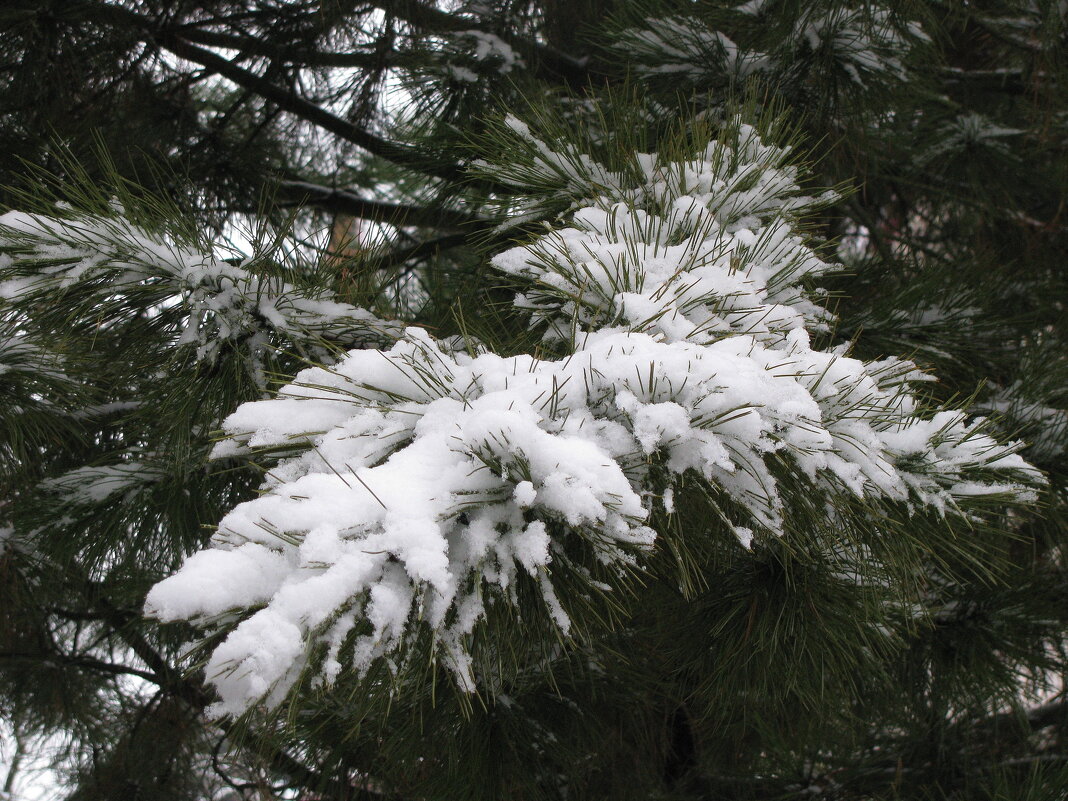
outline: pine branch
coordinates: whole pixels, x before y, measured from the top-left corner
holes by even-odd
[[[138,677],[159,685],[159,678],[155,673],[142,670],[125,665],[106,662],[89,656],[59,653],[35,652],[19,652],[1,651],[0,660],[8,662],[57,663],[61,665],[87,669],[112,675],[130,675]]]
[[[141,616],[117,606],[104,594],[99,584],[87,582],[91,595],[115,634],[150,668],[151,673],[128,668],[121,670],[148,679],[165,691],[183,699],[200,712],[208,706],[208,695],[200,682],[183,676],[134,628],[142,622]],[[378,799],[382,797],[368,790],[327,777],[302,764],[299,760],[280,749],[271,749],[266,755],[267,762],[274,769],[290,778],[293,783],[308,789],[329,791],[339,798],[353,801]],[[235,732],[235,725],[223,723],[220,727],[229,735]],[[99,670],[104,663],[90,665]],[[123,666],[114,666],[116,672]]]
[[[473,223],[485,222],[482,219],[459,211],[390,203],[363,198],[353,192],[299,180],[282,180],[277,183],[277,193],[283,205],[311,205],[326,211],[403,226],[438,227],[458,227]]]
[[[1032,93],[1048,84],[1053,78],[1048,72],[1040,70],[1029,73],[1020,68],[994,69],[965,69],[954,67],[942,67],[940,73],[948,81],[968,86],[972,90],[999,91],[1009,94],[1018,95]]]
[[[366,263],[365,268],[370,271],[389,269],[413,259],[429,256],[441,251],[461,246],[469,242],[469,234],[463,233],[445,235],[432,239],[421,241],[407,247],[400,248],[382,255]]]
[[[465,172],[454,164],[445,163],[414,148],[381,138],[301,97],[291,90],[280,86],[211,51],[192,44],[172,33],[157,34],[156,41],[176,56],[210,69],[241,87],[245,88],[274,103],[280,108],[366,150],[370,154],[383,158],[398,165],[449,181],[459,181],[465,177]]]
[[[194,44],[183,36],[179,29],[159,25],[156,21],[121,7],[81,0],[73,4],[81,11],[139,31],[146,42],[153,43],[189,62],[200,65],[275,104],[281,109],[317,126],[377,156],[407,168],[449,181],[461,181],[467,175],[462,168],[410,147],[382,138],[298,95],[294,91],[240,66],[237,62]]]
[[[588,85],[593,77],[604,77],[590,68],[589,56],[578,57],[561,51],[545,43],[514,34],[498,33],[501,39],[513,47],[526,59],[538,65],[537,77],[561,79],[566,83],[577,88]],[[447,33],[471,30],[481,30],[492,34],[476,20],[438,9],[416,0],[374,0],[373,5],[420,30],[435,33]]]
[[[606,0],[444,5],[436,0],[340,0],[169,7],[126,0],[72,0],[59,6],[12,0],[17,12],[0,12],[1,55],[12,101],[40,131],[53,75],[75,111],[60,133],[73,144],[113,99],[119,134],[100,139],[121,160],[132,142],[156,142],[181,196],[249,213],[296,206],[397,226],[383,247],[257,249],[253,259],[224,259],[188,225],[159,225],[124,198],[98,212],[15,213],[0,298],[13,297],[11,342],[62,356],[63,382],[100,390],[85,403],[144,396],[141,413],[102,418],[0,352],[0,369],[43,422],[5,427],[24,456],[0,525],[0,548],[34,530],[45,593],[37,641],[0,650],[0,665],[73,682],[68,698],[146,754],[156,727],[121,727],[120,712],[179,713],[175,742],[207,780],[223,746],[233,790],[379,801],[398,786],[412,797],[761,797],[815,794],[981,794],[1018,777],[1037,798],[1027,767],[1063,758],[1051,743],[1068,724],[1068,700],[1027,708],[1017,677],[1064,672],[1057,585],[1043,581],[1010,596],[992,583],[1026,578],[1063,551],[1064,475],[1053,458],[1045,521],[1029,514],[1042,478],[991,431],[1017,427],[1063,440],[1056,237],[1060,236],[1062,80],[1048,59],[1061,32],[1047,9],[1020,5],[924,14],[923,48],[894,39],[906,21],[891,3],[693,8],[676,24],[665,9]],[[198,469],[219,424],[226,434],[215,454],[270,470],[257,498]],[[278,379],[322,341],[390,346],[325,354],[272,398],[255,401],[246,373]],[[193,529],[227,509],[210,556],[195,556],[151,593],[144,620],[137,587],[204,538]],[[325,168],[338,147],[401,179],[404,191],[380,193]],[[412,315],[389,334],[334,298],[354,270],[356,296]],[[214,653],[195,674],[158,621],[189,621]],[[597,46],[640,94],[612,91],[574,33],[604,22]],[[420,102],[397,117],[374,102],[381,78],[413,80]],[[956,364],[940,387],[895,353]],[[774,148],[817,139],[818,175]],[[807,205],[814,190],[855,179],[865,192]],[[729,75],[767,112],[720,102]],[[944,399],[990,375],[983,408]],[[161,688],[147,706],[125,692],[124,672]],[[768,97],[799,113],[797,141],[774,120]],[[95,583],[68,569],[84,553],[111,576]],[[170,457],[166,485],[133,483]],[[532,119],[494,123],[493,108],[529,109]],[[1042,347],[1040,370],[1017,368],[1020,350]],[[846,250],[860,254],[854,276],[831,262]],[[190,345],[170,369],[171,342],[187,329]],[[905,73],[930,92],[891,91]],[[135,487],[102,497],[115,474]],[[52,416],[78,424],[69,443]],[[964,415],[995,410],[990,427]],[[368,95],[341,97],[350,82]]]
[[[175,29],[175,34],[192,43],[235,50],[242,55],[256,55],[303,67],[325,67],[377,69],[397,64],[397,54],[393,52],[383,54],[366,52],[339,52],[323,51],[311,46],[277,45],[265,39],[239,34],[232,34],[208,30],[190,25]]]

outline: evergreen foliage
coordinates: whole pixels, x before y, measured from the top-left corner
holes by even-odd
[[[1061,799],[1068,790],[1067,365],[1063,330],[1068,182],[1068,7],[1055,0],[970,2],[547,0],[542,2],[10,0],[0,12],[0,203],[0,695],[8,770],[1,793],[19,799],[47,777],[69,799],[789,799]]]

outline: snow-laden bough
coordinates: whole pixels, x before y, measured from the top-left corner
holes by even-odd
[[[277,456],[259,497],[238,506],[223,519],[210,545],[149,593],[146,611],[162,621],[184,620],[230,632],[211,655],[205,672],[219,693],[218,714],[240,714],[256,704],[277,705],[309,671],[325,685],[347,670],[365,672],[379,659],[396,665],[413,639],[428,632],[462,688],[476,691],[481,680],[468,645],[487,618],[487,602],[519,604],[519,582],[536,587],[547,617],[564,636],[574,627],[569,599],[557,591],[559,573],[586,569],[572,560],[575,541],[610,575],[631,569],[657,541],[650,524],[654,502],[670,513],[675,493],[653,477],[695,475],[729,498],[738,514],[732,530],[742,544],[786,533],[788,499],[770,463],[786,464],[812,492],[880,498],[957,514],[981,496],[1027,498],[1041,479],[1038,472],[960,411],[922,411],[909,386],[926,377],[902,359],[863,363],[842,349],[814,350],[811,335],[828,329],[834,317],[805,284],[831,267],[807,244],[798,220],[821,200],[802,196],[786,150],[763,143],[754,129],[736,122],[729,136],[678,162],[635,153],[636,186],[588,158],[589,190],[566,224],[495,257],[492,264],[521,285],[515,302],[560,358],[456,352],[413,327],[390,350],[353,351],[336,365],[305,369],[273,399],[245,404],[228,418],[215,457]],[[553,163],[555,151],[519,123],[513,131],[536,144],[541,165],[582,191],[583,171]]]

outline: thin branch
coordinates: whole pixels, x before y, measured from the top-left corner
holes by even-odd
[[[441,251],[461,246],[469,242],[470,235],[465,233],[457,233],[418,242],[408,247],[399,248],[367,261],[361,266],[369,271],[389,269],[412,259],[428,256]]]
[[[207,702],[207,696],[203,686],[190,682],[163,657],[136,629],[141,620],[140,615],[117,607],[102,593],[99,584],[86,581],[90,599],[102,613],[106,622],[110,625],[116,636],[120,639],[147,665],[153,676],[152,681],[162,688],[173,692],[198,708],[204,707]]]
[[[241,87],[245,88],[274,103],[283,110],[293,114],[360,147],[370,153],[402,166],[450,181],[457,181],[465,178],[465,172],[455,164],[444,163],[414,148],[381,138],[301,97],[291,90],[276,84],[211,51],[194,45],[171,33],[163,33],[158,36],[159,44],[177,56],[210,69]]]
[[[355,68],[374,70],[397,65],[402,61],[397,52],[379,53],[362,51],[340,52],[319,50],[313,46],[279,45],[259,37],[209,30],[200,27],[204,23],[195,23],[172,29],[180,38],[193,43],[234,50],[244,55],[256,55],[300,66]],[[594,75],[589,66],[587,58],[576,58],[543,43],[513,34],[501,33],[501,37],[535,65],[535,75],[540,78],[575,86],[585,86]],[[384,0],[375,4],[395,17],[425,31],[443,33],[483,29],[477,20],[462,17],[412,2],[399,3]]]
[[[123,665],[106,662],[92,657],[81,655],[70,655],[57,652],[0,652],[0,660],[11,662],[31,662],[36,663],[51,662],[67,666],[83,668],[113,675],[131,675],[139,677],[158,685],[158,678],[154,673]]]
[[[283,180],[277,183],[277,195],[284,205],[311,205],[324,210],[397,225],[410,225],[428,227],[457,227],[483,221],[479,218],[458,211],[389,203],[365,199],[355,193],[298,180]]]
[[[596,74],[590,67],[588,57],[579,58],[533,39],[503,32],[495,32],[501,39],[517,50],[522,57],[538,66],[537,73],[540,78],[550,77],[564,80],[568,84],[578,87],[587,85]],[[442,33],[456,32],[474,29],[494,33],[480,25],[479,20],[444,11],[416,0],[371,0],[373,5],[416,28],[431,32]]]
[[[456,164],[444,162],[415,148],[382,138],[300,96],[293,90],[275,83],[210,50],[197,46],[183,36],[180,28],[163,28],[153,19],[121,7],[89,0],[72,1],[71,6],[103,20],[139,31],[144,39],[187,61],[206,68],[274,103],[281,109],[309,122],[375,155],[407,168],[450,181],[465,179],[465,171]]]
[[[256,55],[300,66],[378,69],[384,66],[392,66],[397,60],[396,53],[381,54],[368,52],[338,52],[322,51],[312,47],[303,47],[292,45],[275,45],[268,40],[245,35],[223,33],[190,26],[177,29],[178,36],[192,43],[235,50],[244,55]]]
[[[20,769],[22,761],[26,753],[25,742],[16,727],[13,736],[15,743],[15,751],[10,762],[9,769],[4,783],[2,792],[4,797],[8,798],[12,797],[15,781]]]

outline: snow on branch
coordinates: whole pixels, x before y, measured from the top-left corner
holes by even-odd
[[[57,477],[43,481],[40,488],[61,497],[64,503],[74,505],[95,505],[120,495],[148,486],[165,478],[165,474],[161,468],[148,462],[130,459],[109,465],[87,466],[73,469]]]
[[[649,17],[641,25],[622,29],[609,48],[624,58],[636,75],[644,79],[667,78],[686,81],[698,86],[744,82],[748,77],[794,71],[797,59],[818,60],[840,72],[857,87],[863,89],[871,82],[904,82],[908,77],[907,63],[913,49],[931,41],[918,23],[902,18],[900,14],[878,4],[865,4],[857,8],[811,4],[785,8],[762,2],[750,2],[733,9],[738,16],[763,18],[779,26],[793,15],[792,32],[785,32],[769,53],[742,46],[698,16]],[[721,25],[730,18],[714,19],[714,24]],[[754,28],[751,21],[739,29]]]
[[[132,295],[148,299],[141,307],[172,308],[177,303],[184,313],[175,343],[195,345],[198,359],[213,361],[226,342],[243,342],[260,351],[268,345],[270,335],[279,335],[290,342],[311,347],[326,338],[347,346],[391,342],[402,332],[402,326],[382,320],[367,311],[300,288],[280,278],[255,271],[254,262],[231,263],[170,236],[154,233],[134,224],[120,212],[111,216],[58,209],[54,216],[13,211],[0,217],[0,303],[14,306],[54,302],[59,296],[75,296],[105,305],[116,297]]]
[[[713,141],[691,161],[666,161],[653,154],[634,154],[633,171],[642,177],[639,187],[626,186],[621,174],[603,181],[609,170],[585,160],[589,177],[572,174],[569,188],[587,181],[582,193],[594,198],[575,212],[570,225],[495,257],[495,267],[526,282],[530,288],[516,299],[519,306],[533,310],[533,323],[548,322],[550,337],[568,338],[576,331],[623,324],[672,339],[711,343],[728,333],[749,333],[768,343],[780,340],[788,332],[806,326],[824,330],[831,316],[800,290],[802,280],[822,274],[830,268],[804,241],[795,228],[799,214],[834,198],[833,192],[815,199],[802,194],[797,184],[797,168],[787,164],[788,150],[763,144],[752,126],[735,124],[733,142]],[[568,150],[558,154],[541,142],[546,173],[552,165],[575,162]]]
[[[16,317],[0,307],[0,442],[0,474],[8,479],[32,464],[32,458],[44,444],[65,438],[77,424],[72,418],[76,410],[83,409],[91,394],[82,383],[68,373],[64,358],[52,345],[50,335],[35,337],[20,329]]]
[[[908,78],[907,57],[912,47],[931,41],[918,23],[902,19],[894,13],[877,5],[853,9],[836,7],[828,12],[811,11],[800,18],[795,29],[798,37],[806,43],[813,53],[819,53],[832,60],[858,86],[862,87],[872,78],[904,82]]]
[[[347,669],[364,674],[378,659],[397,669],[427,635],[463,690],[475,691],[485,683],[471,645],[488,624],[489,604],[515,608],[534,597],[542,610],[520,608],[524,621],[543,619],[562,636],[578,636],[576,582],[622,579],[655,543],[654,506],[669,514],[686,473],[729,501],[726,533],[751,548],[754,539],[790,535],[789,493],[802,490],[828,500],[859,496],[965,515],[981,500],[1030,499],[1040,473],[960,411],[922,410],[910,389],[918,371],[897,358],[866,364],[839,350],[814,350],[810,336],[834,321],[807,283],[830,267],[809,245],[800,227],[804,212],[823,201],[803,195],[786,151],[763,142],[755,129],[733,120],[721,138],[682,157],[635,153],[633,168],[615,173],[574,151],[539,141],[516,120],[509,125],[538,151],[536,165],[573,197],[586,197],[565,224],[494,258],[494,265],[522,285],[516,303],[559,358],[454,353],[415,327],[389,351],[354,351],[336,366],[303,370],[276,398],[242,405],[228,420],[216,457],[265,456],[276,458],[260,497],[240,505],[224,518],[211,544],[149,593],[146,611],[164,621],[186,620],[230,633],[207,661],[207,677],[219,691],[218,714],[239,714],[260,703],[276,706],[307,674],[328,685]]]
[[[767,54],[741,49],[722,32],[713,30],[698,20],[686,17],[651,17],[645,20],[645,27],[626,28],[612,44],[612,49],[633,59],[634,70],[640,77],[671,76],[687,79],[695,83],[712,78],[724,73],[738,79],[768,71],[771,66]]]
[[[452,33],[444,38],[444,49],[442,56],[446,59],[442,66],[448,75],[455,80],[474,83],[480,80],[479,71],[487,68],[501,75],[507,75],[513,71],[525,66],[524,60],[514,51],[510,45],[494,34],[473,29]]]
[[[50,380],[57,381],[66,381],[66,376],[56,354],[49,352],[18,332],[17,328],[11,321],[0,319],[0,376],[5,389],[14,376],[38,382]],[[46,396],[38,398],[39,403],[48,404],[53,399]],[[38,386],[36,391],[40,393],[43,388]]]

